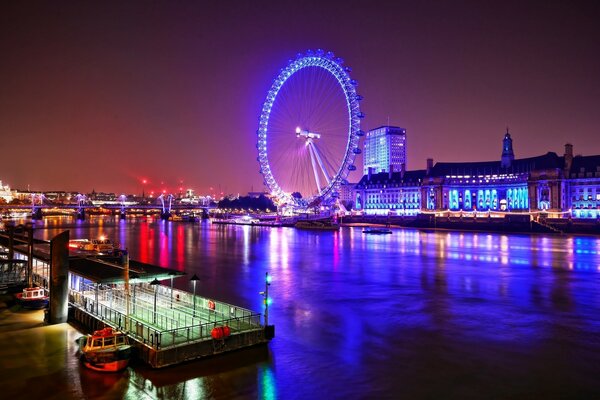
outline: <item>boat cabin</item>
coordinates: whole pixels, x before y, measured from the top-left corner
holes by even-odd
[[[45,291],[44,289],[39,287],[34,287],[36,288],[27,288],[23,290],[22,297],[23,300],[32,299],[36,299],[45,297]]]
[[[111,328],[107,328],[100,331],[95,332],[94,335],[88,336],[87,340],[85,345],[86,351],[90,351],[126,345],[128,344],[127,337],[123,333],[119,332],[114,332]]]

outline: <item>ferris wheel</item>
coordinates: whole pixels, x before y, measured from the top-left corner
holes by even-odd
[[[273,82],[262,108],[257,135],[258,160],[265,184],[279,203],[300,207],[310,207],[331,203],[338,195],[340,185],[346,182],[347,175],[356,169],[354,162],[355,156],[361,152],[358,146],[359,137],[365,134],[360,129],[360,122],[364,115],[360,110],[359,103],[363,98],[356,93],[357,82],[350,77],[351,68],[343,65],[343,59],[335,57],[333,53],[321,50],[309,51],[299,54],[283,68]]]

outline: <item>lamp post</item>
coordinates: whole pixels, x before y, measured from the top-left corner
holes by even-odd
[[[170,307],[172,310],[173,306],[173,281],[175,273],[173,272],[169,272],[170,278]]]
[[[158,285],[161,283],[155,278],[154,280],[150,282],[150,286],[151,284],[154,288],[154,299],[153,318],[153,323],[156,324],[157,303],[157,295]]]
[[[190,279],[193,285],[193,315],[195,318],[196,299],[196,285],[199,280],[198,276],[195,273]]]
[[[268,295],[268,290],[271,283],[271,277],[267,271],[265,274],[265,290],[264,292],[260,292],[258,293],[264,297],[265,312],[264,316],[265,322],[265,326],[268,326],[268,308],[269,304],[271,301]]]

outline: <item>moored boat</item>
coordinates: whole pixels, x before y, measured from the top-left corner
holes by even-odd
[[[299,229],[322,230],[332,230],[336,231],[340,229],[340,224],[325,220],[302,220],[295,223],[295,227]]]
[[[49,297],[47,296],[44,288],[36,287],[27,287],[29,288],[24,288],[22,292],[16,294],[17,301],[22,307],[30,309],[41,309],[47,307],[49,302]]]
[[[370,234],[391,234],[392,232],[392,230],[388,228],[386,228],[380,227],[382,228],[374,227],[368,227],[363,230],[363,233]]]
[[[84,336],[78,339],[82,360],[85,366],[95,371],[110,372],[117,372],[126,368],[129,362],[131,355],[131,347],[125,334],[110,327],[103,328],[105,329],[95,331],[92,335]]]
[[[100,238],[91,240],[87,239],[73,239],[69,241],[69,247],[80,251],[100,253],[105,253],[109,254],[113,253],[118,246],[114,244],[111,240],[101,236]]]

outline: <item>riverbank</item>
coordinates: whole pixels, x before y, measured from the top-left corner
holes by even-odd
[[[79,382],[74,382],[70,385],[64,385],[69,380],[68,371],[73,369],[73,365],[79,362],[75,354],[77,349],[75,339],[83,335],[69,324],[46,325],[43,321],[44,317],[44,310],[25,310],[15,304],[12,295],[0,295],[0,384],[4,398],[16,398],[25,397],[30,398],[61,399],[80,398],[84,395],[80,390]]]

